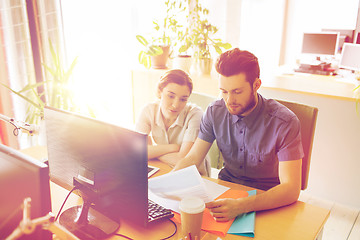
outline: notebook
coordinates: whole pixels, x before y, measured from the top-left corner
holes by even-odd
[[[159,171],[159,168],[157,167],[152,166],[148,165],[148,177],[150,177],[158,171]]]

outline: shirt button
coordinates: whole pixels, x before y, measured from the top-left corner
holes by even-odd
[[[241,153],[243,150],[243,148],[240,148]]]
[[[243,130],[240,130],[240,134],[244,133],[243,132]]]

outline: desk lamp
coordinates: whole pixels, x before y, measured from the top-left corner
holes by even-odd
[[[30,135],[37,134],[39,133],[39,127],[33,124],[31,124],[21,121],[15,120],[14,118],[10,118],[4,115],[0,114],[0,119],[11,124],[15,127],[13,131],[13,133],[16,137],[18,134],[18,130],[20,130],[24,131]]]

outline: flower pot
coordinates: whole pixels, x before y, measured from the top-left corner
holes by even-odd
[[[173,63],[173,68],[178,69],[180,69],[188,73],[190,73],[190,68],[192,64],[192,57],[189,55],[178,55],[178,56],[174,58]]]
[[[213,62],[211,58],[197,58],[199,59],[195,59],[194,63],[191,68],[190,73],[196,75],[210,75],[212,68],[212,64]]]
[[[162,48],[163,52],[162,54],[155,56],[151,56],[151,67],[155,69],[166,69],[167,67],[167,63],[169,56],[170,46],[159,46]]]

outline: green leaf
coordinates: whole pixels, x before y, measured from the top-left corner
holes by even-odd
[[[6,85],[2,83],[0,83],[2,85],[18,96],[22,98],[34,106],[39,109],[41,109],[41,107],[38,107],[40,106],[29,98],[12,89]],[[40,102],[38,103],[42,102],[40,98]]]
[[[32,84],[27,84],[24,88],[19,91],[18,92],[18,93],[22,93],[27,91],[29,90],[36,89],[41,86],[45,84],[46,82],[47,84],[47,81],[43,81],[38,83]]]
[[[147,56],[143,59],[145,59],[144,64],[145,67],[149,69],[151,66],[151,60],[149,56]]]
[[[61,67],[60,61],[60,57],[55,51],[52,44],[51,40],[49,38],[49,42],[50,52],[52,56],[52,61],[54,65],[54,67],[56,70],[60,69]],[[54,76],[60,72],[56,71],[56,72],[57,73],[52,75]]]
[[[140,64],[143,64],[143,57],[144,51],[140,51],[138,56],[138,60]]]
[[[185,45],[182,45],[179,49],[179,51],[180,53],[185,52],[189,49],[189,46]]]
[[[163,52],[162,48],[158,46],[151,45],[150,47],[149,45],[149,49],[147,53],[150,56],[154,56],[161,55]]]
[[[57,73],[57,72],[53,70],[50,66],[48,66],[44,63],[42,63],[42,64],[47,71],[54,77],[56,77]]]
[[[42,109],[45,105],[45,104],[41,99],[41,98],[34,89],[32,89],[33,93],[37,100],[40,106],[39,110],[40,109]]]
[[[217,53],[220,54],[222,53],[222,51],[220,47],[215,45],[214,47]]]
[[[226,49],[228,49],[232,48],[232,45],[229,43],[223,43],[223,46],[222,47]]]
[[[147,68],[150,68],[151,63],[150,61],[150,57],[143,51],[142,50],[139,54],[138,59],[139,57],[139,63],[143,65]]]
[[[149,44],[147,40],[142,36],[140,35],[136,35],[137,40],[144,46],[147,46]]]

